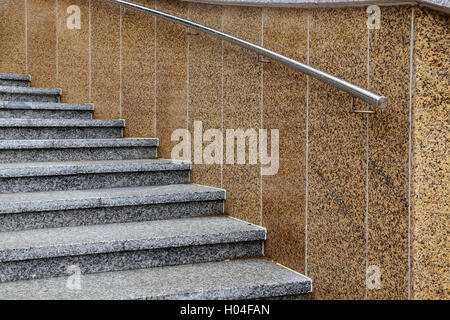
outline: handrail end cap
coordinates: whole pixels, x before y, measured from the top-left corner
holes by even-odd
[[[388,99],[384,96],[382,96],[378,101],[377,105],[378,107],[383,109],[387,107],[388,105]]]

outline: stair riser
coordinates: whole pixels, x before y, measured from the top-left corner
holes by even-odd
[[[26,87],[30,87],[30,83],[29,81],[17,80],[12,80],[0,79],[0,86],[13,86]]]
[[[204,216],[220,214],[224,213],[224,202],[218,201],[188,202],[132,206],[80,209],[72,210],[52,211],[30,212],[18,214],[0,214],[0,232],[9,231],[15,231],[45,228],[68,227],[76,226],[102,224],[134,222],[160,220]]]
[[[46,94],[41,94],[19,93],[9,93],[1,92],[0,95],[0,100],[7,101],[33,102],[60,102],[60,96],[56,94],[44,95]]]
[[[118,147],[116,148],[78,148],[56,149],[33,149],[11,150],[0,150],[0,163],[31,162],[64,161],[100,160],[114,160],[137,159],[151,159],[157,157],[157,147]]]
[[[69,266],[78,266],[83,274],[88,273],[93,273],[136,269],[205,262],[251,257],[258,257],[263,255],[263,245],[262,241],[250,241],[248,242],[226,243],[197,246],[166,248],[147,250],[131,251],[63,257],[18,261],[6,262],[0,263],[0,282],[4,282],[62,276],[67,275]]]
[[[35,110],[13,109],[0,109],[0,118],[11,119],[73,119],[92,120],[92,111],[62,110],[57,111],[51,110]]]
[[[69,175],[55,176],[21,177],[13,178],[0,178],[0,193],[33,192],[46,191],[81,190],[106,188],[125,187],[161,185],[189,183],[189,171],[149,171],[147,172],[127,172],[92,174]]]
[[[117,127],[54,127],[0,127],[0,140],[25,140],[29,139],[33,140],[54,139],[96,139],[119,138],[123,137],[123,128]]]

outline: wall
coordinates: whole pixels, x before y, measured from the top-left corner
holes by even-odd
[[[450,92],[449,74],[450,64],[449,46],[450,40],[450,24],[449,17],[426,9],[416,10],[415,29],[415,49],[414,53],[415,71],[413,122],[413,128],[412,191],[412,228],[413,264],[412,273],[413,299],[448,299],[450,290],[448,277],[449,273],[449,206],[448,200],[450,196],[449,190],[450,180],[448,145],[450,139],[449,120]]]
[[[269,257],[314,279],[314,299],[406,299],[410,297],[445,297],[441,288],[438,295],[417,293],[429,287],[421,277],[426,274],[433,287],[440,287],[446,266],[435,262],[438,275],[433,276],[422,258],[442,249],[444,227],[431,237],[437,244],[434,251],[428,251],[423,237],[413,238],[414,253],[411,257],[411,213],[416,232],[427,226],[429,210],[426,203],[415,199],[414,208],[410,202],[410,146],[419,144],[419,137],[427,138],[426,132],[417,131],[412,142],[410,130],[412,109],[416,126],[444,125],[419,116],[412,101],[411,90],[420,91],[415,103],[428,99],[432,86],[413,88],[412,60],[414,31],[420,35],[417,46],[426,46],[427,32],[434,30],[433,19],[440,22],[436,36],[448,36],[448,18],[406,6],[382,8],[381,29],[368,30],[366,8],[322,9],[234,7],[161,0],[142,0],[134,2],[199,22],[277,51],[387,96],[390,102],[389,107],[372,115],[351,113],[351,100],[348,95],[276,63],[261,63],[255,54],[206,35],[186,32],[186,28],[141,13],[124,10],[103,1],[73,0],[7,0],[1,2],[1,51],[0,72],[31,72],[33,86],[62,87],[64,102],[94,102],[96,119],[123,118],[127,121],[126,135],[130,137],[160,137],[160,156],[169,158],[175,142],[170,141],[173,130],[185,127],[194,135],[194,121],[203,121],[203,129],[280,129],[280,166],[277,176],[260,176],[260,165],[194,164],[192,182],[227,188],[226,213],[241,219],[265,226],[269,231],[264,253]],[[67,7],[73,3],[81,7],[81,30],[68,30],[66,26]],[[370,289],[366,284],[366,270],[378,266],[381,273],[381,287]],[[430,164],[416,157],[414,161],[414,183],[420,183]],[[434,207],[433,221],[440,221],[443,208],[442,204]],[[431,149],[415,147],[419,154],[428,155]],[[416,77],[426,76],[428,70],[421,71],[416,65]],[[411,279],[411,258],[418,259]],[[359,110],[368,107],[356,99]],[[425,62],[433,65],[436,61],[423,57]],[[445,109],[439,109],[441,118],[445,119]],[[419,61],[420,53],[416,50],[413,58]],[[416,30],[411,23],[417,14]],[[442,74],[433,66],[436,75]],[[430,112],[432,105],[422,112]]]

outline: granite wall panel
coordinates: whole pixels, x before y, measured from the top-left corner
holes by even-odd
[[[190,31],[188,38],[189,54],[188,58],[189,64],[188,90],[189,90],[188,106],[189,118],[189,129],[192,137],[194,137],[194,121],[202,122],[203,134],[206,130],[213,129],[222,130],[222,60],[222,41],[211,36],[194,31]],[[220,30],[222,25],[222,7],[218,6],[190,3],[188,9],[189,19]],[[194,163],[191,178],[193,182],[217,187],[221,187],[222,183],[221,179],[222,167],[221,162],[212,164],[206,163],[202,158],[200,163]],[[202,141],[203,148],[207,147],[213,141]],[[196,151],[192,148],[192,155]]]
[[[132,10],[127,9],[123,11],[122,36],[122,118],[126,120],[126,127],[124,133],[126,137],[154,137],[155,117],[155,22],[155,18],[146,14]],[[142,0],[134,3],[151,8],[155,7],[155,0]]]
[[[26,71],[26,25],[25,1],[10,0],[0,1],[0,48],[1,52],[0,65],[0,72],[5,73],[15,73],[24,74]]]
[[[309,129],[309,148],[308,259],[308,275],[314,279],[314,297],[320,299],[363,299],[365,295],[365,273],[366,253],[365,230],[366,196],[366,115],[350,113],[351,99],[349,95],[316,80],[310,82]],[[367,33],[365,8],[351,9],[315,10],[311,11],[310,44],[310,65],[365,87],[367,75]]]
[[[91,79],[92,91],[91,102],[95,104],[94,117],[98,119],[117,119],[121,117],[121,47],[121,10],[119,6],[103,1],[93,1],[91,10],[92,38],[91,42],[92,58],[92,70]]]
[[[174,130],[179,129],[187,129],[188,124],[187,113],[187,41],[186,28],[177,24],[160,19],[157,19],[157,50],[156,73],[156,97],[157,101],[156,110],[156,135],[160,140],[160,147],[158,151],[161,157],[170,158],[172,149],[177,143],[170,140]],[[187,13],[187,3],[167,0],[158,0],[156,4],[157,10],[173,14],[180,17],[185,18]]]
[[[263,202],[263,225],[268,229],[268,235],[265,247],[265,255],[299,272],[305,272],[305,210],[306,198],[305,194],[306,142],[306,76],[275,62],[264,64],[263,93],[263,129],[278,129],[280,138],[279,149],[279,170],[276,175],[263,176],[262,194]],[[282,8],[284,9],[266,8],[264,12],[264,47],[301,61],[307,61],[307,26],[308,10]]]
[[[413,112],[413,124],[412,187],[412,207],[411,211],[412,245],[412,299],[449,299],[450,293],[448,276],[450,267],[449,250],[449,206],[450,164],[448,150],[448,143],[450,139],[449,121],[450,91],[449,75],[450,63],[449,47],[450,39],[450,25],[449,16],[426,9],[415,8],[415,48],[414,52],[415,78]]]
[[[58,77],[57,86],[63,90],[62,102],[83,103],[89,102],[89,85],[90,81],[89,74],[89,23],[89,1],[85,0],[58,0],[58,30],[57,34],[58,40],[58,49],[57,53],[58,69]],[[79,25],[76,17],[79,13]],[[78,7],[78,9],[72,6]]]
[[[223,57],[223,74],[224,80],[223,87],[223,104],[224,130],[239,129],[245,130],[252,129],[258,131],[261,125],[261,66],[258,62],[257,55],[237,46],[224,42]],[[223,170],[223,186],[227,191],[226,213],[235,217],[257,224],[261,224],[261,187],[260,168],[259,164],[249,164],[247,151],[246,158],[246,164],[225,164]],[[225,32],[257,44],[261,44],[261,26],[262,20],[261,8],[243,7],[224,7],[223,27]]]
[[[389,106],[385,109],[379,109],[375,115],[369,116],[369,157],[368,184],[369,194],[368,217],[368,266],[374,265],[380,268],[381,276],[380,288],[368,291],[368,299],[408,299],[408,173],[409,125],[409,94],[407,89],[409,85],[411,8],[406,6],[382,8],[380,29],[370,29],[370,89],[385,95],[389,101]]]
[[[27,11],[28,59],[28,71],[32,76],[32,85],[35,87],[44,87],[55,88],[57,84],[57,37],[56,33],[57,1],[28,0],[27,5],[28,13]]]

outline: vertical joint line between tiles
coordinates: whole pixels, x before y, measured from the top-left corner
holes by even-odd
[[[157,18],[155,15],[154,20],[154,129],[154,135],[156,138],[157,134]],[[157,1],[155,0],[154,5],[156,11],[157,9]]]
[[[223,133],[224,127],[224,40],[221,40],[221,130]],[[221,167],[220,182],[221,188],[223,188],[223,149],[222,151],[222,160],[220,166]],[[222,5],[221,10],[221,30],[223,33],[224,29],[224,8]]]
[[[411,250],[411,203],[412,171],[412,106],[413,93],[412,92],[414,64],[413,60],[414,56],[414,49],[415,27],[415,9],[413,6],[411,9],[411,20],[410,43],[410,48],[409,85],[409,134],[408,157],[408,299],[411,300],[411,265],[412,261],[411,256],[412,251]]]
[[[59,78],[58,80],[59,74],[59,28],[58,23],[59,25],[58,15],[59,5],[58,0],[56,0],[55,3],[55,32],[56,36],[55,59],[55,73],[56,71],[55,85],[58,86]]]
[[[88,7],[89,5],[89,46],[88,50],[89,60],[89,103],[92,103],[92,0],[89,0]]]
[[[120,113],[120,117],[122,120],[123,112],[123,98],[122,89],[123,85],[122,72],[122,66],[123,54],[122,50],[123,42],[123,29],[122,31],[123,23],[123,9],[121,5],[120,8],[120,21],[119,25],[120,31],[119,29],[120,40],[119,51],[120,51],[119,72],[120,72],[119,89],[119,95]]]
[[[306,106],[305,129],[306,140],[305,153],[305,275],[308,276],[308,214],[309,208],[308,204],[309,200],[309,110],[310,80],[309,76],[306,76]],[[310,11],[307,11],[307,66],[310,62]]]
[[[24,0],[25,21],[25,68],[27,75],[28,73],[28,0]]]
[[[260,129],[263,129],[263,120],[264,100],[264,64],[260,64]],[[259,172],[260,178],[260,200],[259,198],[260,204],[260,225],[263,226],[263,186],[262,165],[260,160],[260,168]],[[265,12],[265,8],[262,8],[261,13],[261,44],[260,42],[261,47],[264,47],[264,26]]]
[[[187,49],[186,54],[186,127],[188,131],[189,129],[189,124],[190,120],[189,116],[190,98],[190,37],[186,35],[185,37],[186,39],[186,45]],[[187,7],[187,19],[190,20],[190,5],[188,2]],[[188,31],[189,27],[186,27],[186,31]]]
[[[367,113],[366,118],[366,151],[365,186],[366,190],[365,191],[366,202],[365,215],[365,272],[365,280],[367,276],[367,271],[369,260],[369,252],[368,254],[369,249],[368,245],[369,239],[368,240],[369,218],[369,116]],[[370,89],[370,38],[371,34],[369,28],[367,28],[367,67],[366,71],[367,73],[366,84],[368,89]],[[367,283],[365,286],[365,299],[369,298],[368,297]],[[368,104],[366,102],[366,109],[368,108]]]

